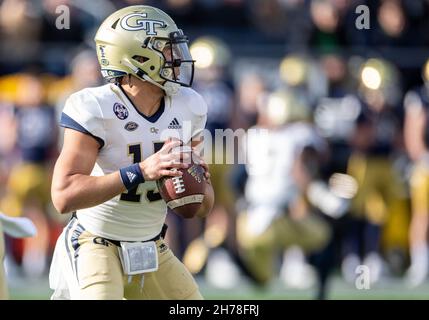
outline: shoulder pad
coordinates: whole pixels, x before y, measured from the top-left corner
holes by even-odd
[[[70,96],[68,100],[77,108],[83,108],[87,111],[93,114],[92,110],[97,111],[98,111],[99,108],[98,103],[96,99],[90,91],[90,90],[86,89],[82,89],[82,90],[76,92],[70,95]]]
[[[101,146],[103,146],[106,138],[106,134],[104,128],[104,123],[103,116],[98,99],[95,97],[89,89],[84,89],[72,94],[66,101],[60,121],[60,126],[73,129],[84,133],[88,133],[93,136],[99,141]]]
[[[190,88],[181,88],[180,92],[174,97],[176,98],[188,108],[194,115],[199,116],[203,116],[207,114],[208,110],[207,104],[206,103],[202,96],[194,90]]]

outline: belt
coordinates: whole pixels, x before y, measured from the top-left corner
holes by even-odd
[[[168,228],[167,224],[164,224],[160,233],[156,236],[154,238],[142,241],[126,241],[114,240],[103,238],[107,241],[119,247],[121,242],[143,242],[156,241],[162,238],[163,240],[165,236]]]
[[[113,240],[97,236],[97,238],[101,238],[119,247],[121,242],[143,242],[156,241],[162,238],[163,239],[164,239],[167,232],[168,226],[168,225],[164,223],[162,229],[160,233],[154,237],[150,239],[142,241],[129,241]],[[73,213],[72,216],[72,220],[73,218],[77,219],[76,213]]]

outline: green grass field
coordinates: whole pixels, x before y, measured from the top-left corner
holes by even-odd
[[[346,283],[338,277],[333,277],[330,286],[329,299],[361,300],[398,299],[429,299],[429,282],[412,289],[406,288],[401,280],[393,280],[375,285],[367,290],[358,290],[352,285]],[[242,300],[262,300],[266,299],[279,300],[299,299],[300,300],[312,299],[314,294],[314,289],[299,290],[286,288],[278,281],[273,281],[273,283],[266,291],[259,290],[248,284],[244,283],[237,288],[225,290],[214,288],[201,279],[197,279],[204,297],[209,300],[227,300],[231,299]],[[49,299],[51,292],[48,286],[48,279],[33,281],[26,281],[22,280],[16,281],[10,286],[11,299],[26,300],[42,300]]]

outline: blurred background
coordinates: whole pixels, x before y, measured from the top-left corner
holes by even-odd
[[[196,277],[206,299],[366,299],[429,298],[428,268],[429,162],[428,152],[429,134],[429,0],[165,0],[153,1],[131,0],[0,0],[0,211],[11,216],[26,216],[33,220],[39,230],[36,237],[23,240],[6,236],[6,269],[12,299],[49,299],[48,270],[55,242],[69,216],[57,214],[50,201],[50,175],[61,146],[61,132],[57,125],[65,99],[74,91],[103,84],[95,54],[93,38],[100,23],[112,12],[127,5],[142,4],[153,5],[166,11],[188,35],[196,68],[194,87],[207,101],[209,109],[207,129],[214,133],[216,129],[264,128],[270,133],[263,137],[238,136],[249,141],[247,152],[255,165],[272,169],[259,171],[239,164],[212,164],[211,169],[216,197],[215,209],[206,220],[183,220],[174,215],[168,215],[169,230],[166,241]],[[56,24],[61,4],[70,8],[70,29],[57,29]],[[367,5],[369,29],[358,29],[356,7]],[[259,146],[269,146],[269,152],[261,154]]]

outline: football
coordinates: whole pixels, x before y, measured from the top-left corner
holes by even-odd
[[[205,188],[205,182],[204,169],[199,164],[191,163],[190,167],[186,169],[176,169],[183,172],[183,176],[171,177],[164,177],[158,180],[157,181],[158,190],[169,208],[178,215],[186,219],[193,218],[199,209],[204,198]]]

